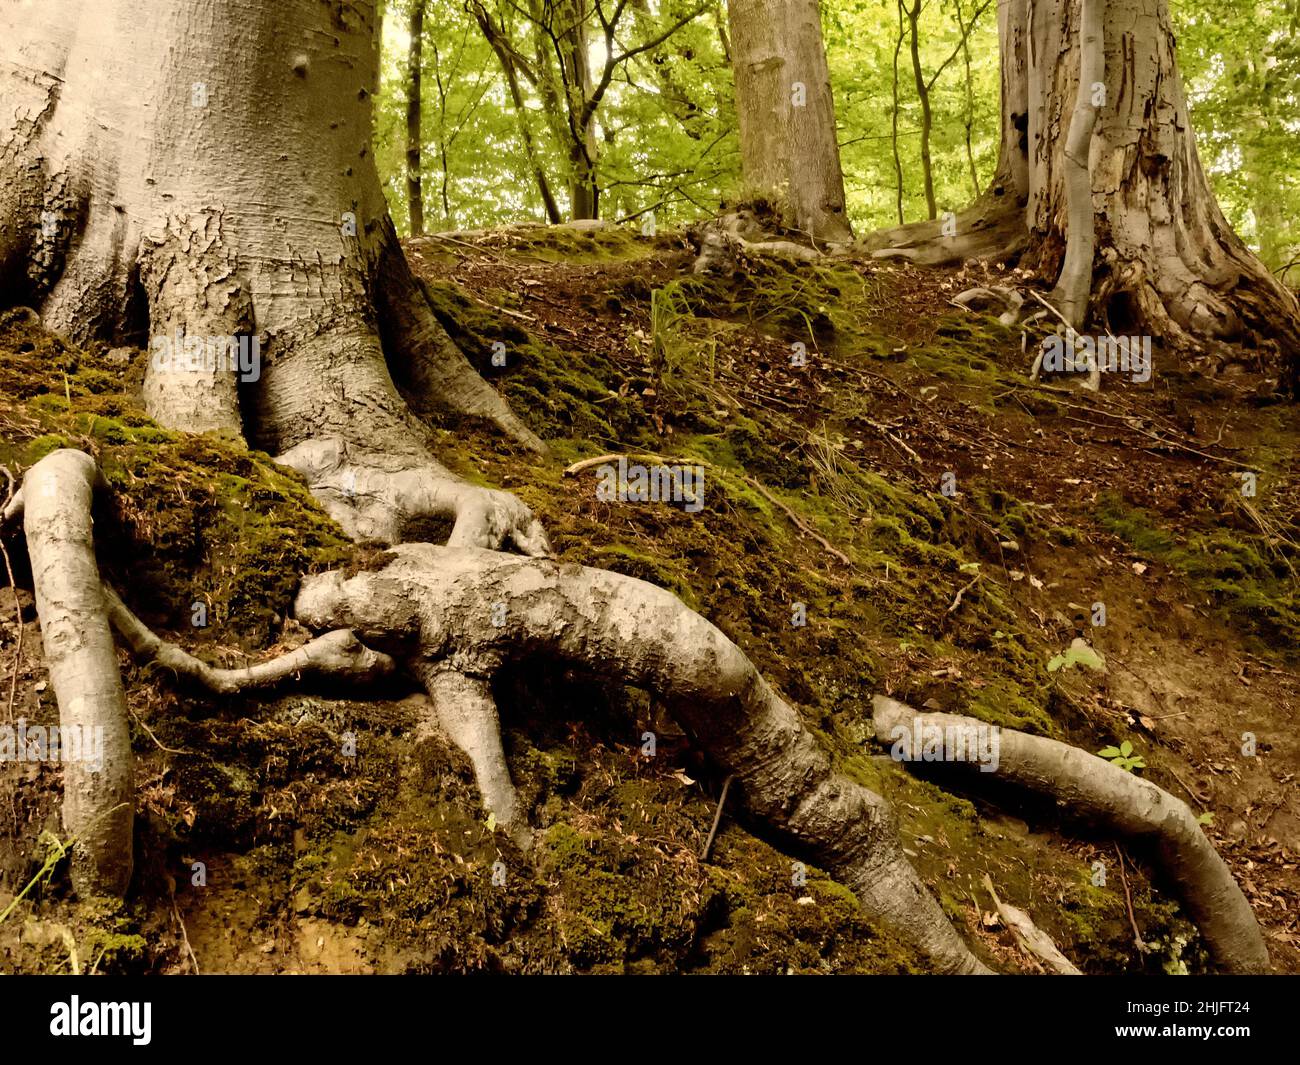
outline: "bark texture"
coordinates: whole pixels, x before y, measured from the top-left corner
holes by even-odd
[[[396,547],[384,568],[348,578],[337,572],[305,578],[295,609],[298,619],[315,628],[351,627],[364,643],[411,662],[432,694],[442,727],[473,762],[486,805],[500,823],[517,824],[519,815],[501,749],[495,709],[482,681],[506,662],[541,657],[563,661],[619,683],[654,691],[684,730],[734,782],[739,804],[749,823],[796,854],[808,856],[853,888],[865,910],[890,924],[926,954],[939,972],[987,972],[964,944],[902,854],[892,813],[885,800],[836,772],[826,749],[734,644],[670,593],[634,578],[583,567],[523,559],[494,552],[409,544]]]
[[[406,161],[407,173],[406,178],[410,235],[415,238],[424,234],[422,162],[422,73],[425,0],[414,0],[411,9],[408,28],[410,37],[408,56],[408,68],[406,114],[406,134],[407,142]]]
[[[258,342],[261,361],[244,374],[215,360],[181,368],[151,358],[144,388],[147,409],[162,425],[187,431],[226,430],[291,461],[330,448],[346,451],[353,470],[380,481],[395,469],[420,472],[434,497],[469,502],[475,492],[454,479],[431,455],[427,433],[407,404],[485,418],[534,451],[543,447],[472,368],[438,324],[404,260],[385,206],[370,146],[378,25],[374,0],[334,6],[303,0],[250,4],[229,0],[51,0],[35,10],[11,3],[0,9],[0,77],[7,88],[0,132],[6,181],[0,200],[0,271],[22,282],[3,297],[36,307],[50,326],[81,342],[94,337],[141,343],[169,338],[248,337]],[[311,486],[352,534],[364,534],[375,526],[360,497],[314,481]],[[404,495],[398,487],[379,486],[386,504]],[[41,234],[36,246],[24,249],[15,234]]]
[[[843,242],[853,237],[846,214],[844,185],[837,139],[834,107],[817,0],[728,0],[728,7],[744,180],[748,194],[766,197],[788,209],[793,226],[818,241]]]
[[[92,496],[100,475],[94,461],[83,452],[60,448],[29,469],[24,481],[24,522],[46,664],[59,709],[60,749],[64,781],[63,826],[73,838],[72,881],[79,896],[124,895],[133,869],[133,757],[125,699],[95,556],[91,516]]]
[[[1179,351],[1239,357],[1242,348],[1280,366],[1287,387],[1300,388],[1300,303],[1241,241],[1223,217],[1200,162],[1177,61],[1168,0],[1086,0],[1089,11],[1099,8],[1105,92],[1091,135],[1091,203],[1096,248],[1088,269],[1072,266],[1070,279],[1089,278],[1088,320],[1116,335],[1150,335]],[[1049,284],[1061,280],[1069,234],[1071,156],[1068,150],[1071,110],[1079,96],[1082,44],[1094,31],[1079,32],[1085,0],[1000,0],[999,27],[1002,50],[1002,140],[998,169],[992,186],[957,218],[957,236],[945,237],[938,223],[919,223],[871,235],[866,244],[876,255],[932,264],[1016,257]]]

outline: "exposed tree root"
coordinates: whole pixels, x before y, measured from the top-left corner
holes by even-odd
[[[63,449],[36,464],[26,479],[28,536],[47,657],[64,722],[112,725],[103,772],[86,783],[72,773],[64,811],[92,877],[83,873],[77,890],[125,891],[131,872],[131,755],[125,705],[109,628],[110,615],[134,649],[221,693],[265,685],[305,671],[367,678],[386,674],[400,660],[419,676],[431,696],[437,726],[471,759],[486,808],[526,848],[530,836],[506,764],[489,679],[505,661],[548,655],[658,693],[680,724],[736,782],[745,814],[791,847],[837,874],[855,890],[865,909],[909,939],[944,973],[988,972],[969,951],[901,853],[890,809],[883,799],[835,772],[827,752],[736,646],[667,591],[625,576],[476,549],[407,544],[386,553],[384,568],[347,578],[339,571],[305,578],[295,609],[312,626],[337,630],[286,656],[242,670],[215,670],[151,633],[100,580],[94,560],[89,511],[97,469],[89,455]],[[362,647],[353,632],[394,657]]]
[[[92,494],[100,478],[96,463],[82,451],[59,449],[39,461],[27,473],[24,485],[24,522],[46,663],[59,709],[60,748],[64,785],[63,820],[65,830],[75,838],[71,876],[78,895],[124,895],[133,868],[133,760],[125,700],[94,551],[91,515]]]
[[[372,681],[404,664],[424,685],[432,701],[434,725],[470,758],[488,812],[526,849],[532,839],[505,760],[490,679],[503,665],[546,656],[656,694],[680,726],[735,783],[742,816],[789,849],[822,865],[855,891],[865,911],[894,927],[942,972],[979,973],[990,971],[969,951],[904,857],[887,801],[836,772],[828,752],[732,642],[664,589],[618,574],[466,547],[405,544],[383,554],[380,568],[349,577],[337,571],[304,578],[295,608],[300,621],[329,632],[290,654],[240,670],[216,670],[150,632],[98,577],[91,538],[90,505],[98,470],[87,454],[63,449],[45,458],[27,474],[25,518],[46,652],[63,723],[105,727],[104,772],[81,775],[70,765],[64,820],[78,838],[77,891],[124,893],[131,871],[131,756],[125,705],[108,627],[110,617],[134,650],[221,694],[261,687],[307,672]],[[1267,972],[1268,958],[1248,903],[1185,804],[1152,785],[1066,744],[1001,729],[999,769],[1005,779],[1068,804],[1071,813],[1108,825],[1126,836],[1150,837],[1221,968],[1235,972]],[[891,699],[875,698],[877,735],[886,737],[895,725],[971,726],[971,719],[917,713]]]
[[[298,619],[317,628],[351,627],[365,642],[411,660],[439,702],[445,694],[474,696],[455,700],[457,720],[439,717],[474,765],[490,810],[502,823],[514,817],[494,707],[475,678],[485,678],[507,661],[542,656],[585,668],[613,682],[653,690],[683,729],[734,780],[741,807],[750,823],[833,872],[856,892],[865,910],[887,922],[925,953],[939,972],[987,972],[960,939],[901,852],[891,811],[885,800],[834,771],[829,754],[736,646],[669,592],[620,574],[481,551],[408,543],[392,549],[385,567],[348,578],[338,572],[305,577],[295,608]]]
[[[1039,959],[1059,975],[1082,975],[1078,969],[1056,946],[1049,936],[1036,926],[1026,912],[1000,899],[989,876],[984,874],[983,883],[991,898],[998,915],[1011,930],[1025,951]]]
[[[950,302],[964,309],[998,314],[1000,323],[1008,327],[1013,325],[1018,321],[1025,299],[1017,290],[1001,286],[978,286],[964,291],[953,298]]]
[[[722,215],[692,229],[689,235],[697,247],[697,256],[692,271],[697,274],[734,272],[745,257],[778,259],[790,262],[818,262],[827,255],[845,251],[849,246],[846,242],[828,243],[819,248],[787,238],[776,219],[764,212],[749,208],[743,208]]]
[[[385,219],[385,232],[376,268],[376,295],[380,305],[380,329],[391,375],[413,411],[423,416],[435,410],[482,418],[523,447],[542,456],[549,452],[543,441],[517,417],[500,394],[475,371],[435,317],[426,296],[411,271],[390,220]]]
[[[303,474],[317,499],[353,540],[393,544],[407,538],[406,531],[421,519],[446,518],[453,522],[449,543],[453,546],[471,546],[488,548],[513,547],[530,556],[547,556],[551,549],[544,529],[528,507],[510,493],[470,484],[456,477],[424,451],[387,453],[352,447],[343,437],[313,437],[277,457],[277,461]]]
[[[365,647],[350,630],[342,629],[327,633],[292,651],[267,661],[236,669],[213,667],[153,633],[125,604],[106,582],[103,593],[110,621],[136,654],[148,658],[218,694],[226,695],[272,686],[290,678],[309,675],[347,679],[363,683],[377,681],[394,673],[397,665],[390,657]]]
[[[416,669],[432,701],[436,725],[445,737],[470,757],[483,804],[523,850],[531,846],[531,833],[521,810],[507,764],[501,738],[498,712],[488,677],[469,673],[443,662],[419,664]]]
[[[1107,828],[1127,838],[1151,840],[1162,869],[1174,884],[1219,968],[1230,973],[1268,973],[1269,961],[1261,931],[1244,894],[1185,803],[1149,781],[1139,778],[1089,753],[1061,742],[1001,728],[996,777],[1029,791],[1055,799],[1070,816]],[[899,727],[914,735],[918,725],[925,730],[969,729],[980,724],[972,718],[943,714],[922,714],[892,699],[877,695],[872,701],[877,740],[892,743]],[[972,762],[938,761],[923,763],[941,771],[972,770]],[[973,784],[982,774],[973,771],[968,777]]]
[[[968,261],[1003,261],[1011,259],[1026,247],[1029,235],[1024,222],[1024,204],[1000,185],[995,185],[967,209],[952,217],[911,223],[865,235],[859,243],[873,258],[887,260],[896,259],[927,266],[941,266]]]

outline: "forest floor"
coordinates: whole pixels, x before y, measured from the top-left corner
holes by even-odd
[[[465,478],[512,489],[543,518],[561,560],[617,570],[670,588],[732,638],[834,748],[841,768],[893,801],[909,855],[960,930],[997,969],[1037,971],[993,913],[984,875],[1087,972],[1203,972],[1205,950],[1147,853],[1022,796],[942,788],[899,767],[870,737],[872,692],[1068,740],[1090,750],[1128,741],[1147,763],[1141,773],[1191,804],[1253,904],[1277,970],[1300,973],[1300,738],[1300,526],[1300,409],[1277,400],[1250,368],[1215,376],[1158,346],[1149,383],[1106,375],[1100,395],[1030,380],[1020,332],[951,305],[952,296],[993,275],[871,263],[745,264],[733,276],[697,277],[683,236],[536,228],[410,241],[407,252],[447,330],[553,449],[549,460],[522,456],[478,425],[445,423],[440,457]],[[699,857],[723,782],[661,715],[654,697],[533,663],[499,684],[510,765],[539,836],[526,857],[486,820],[464,758],[435,744],[415,750],[406,736],[424,697],[398,683],[386,692],[286,691],[273,698],[216,701],[121,655],[137,740],[138,887],[117,910],[72,903],[62,863],[40,872],[58,836],[58,769],[29,763],[0,766],[0,914],[34,877],[32,890],[0,920],[0,971],[400,972],[404,971],[907,972],[925,968],[906,946],[862,916],[850,892],[811,867],[803,883],[790,858],[726,815],[707,862]],[[299,572],[347,563],[355,554],[292,477],[229,442],[188,439],[156,429],[135,405],[142,353],[128,349],[80,351],[20,314],[0,315],[0,461],[17,474],[55,446],[84,446],[98,457],[114,490],[98,519],[102,568],[147,622],[212,660],[234,665],[302,640],[284,616]],[[5,719],[54,722],[21,538],[6,539],[17,591],[0,593],[0,689]],[[600,455],[705,468],[704,506],[601,501],[594,467],[566,476],[567,465]],[[1056,666],[1074,640],[1087,641],[1105,664]],[[340,753],[343,732],[357,736],[357,756]],[[1241,472],[1256,473],[1255,495],[1243,495]]]

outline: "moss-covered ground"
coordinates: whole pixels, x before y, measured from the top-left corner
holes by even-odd
[[[746,263],[734,276],[693,276],[682,236],[534,229],[408,247],[439,319],[475,364],[550,443],[550,459],[525,458],[480,425],[438,424],[441,458],[464,477],[516,491],[542,518],[562,559],[630,574],[671,589],[733,639],[822,735],[845,771],[895,803],[908,852],[961,931],[998,967],[1034,969],[989,912],[984,874],[1090,972],[1197,971],[1207,964],[1198,939],[1144,856],[1016,796],[955,793],[904,771],[871,742],[867,709],[873,691],[1098,748],[1127,738],[1144,752],[1150,777],[1215,815],[1206,828],[1245,879],[1283,966],[1296,969],[1294,867],[1300,824],[1284,786],[1300,759],[1284,710],[1296,701],[1296,411],[1158,364],[1155,387],[1118,386],[1097,397],[1027,383],[1020,335],[948,304],[973,278],[857,264]],[[924,968],[907,947],[861,915],[850,892],[725,816],[708,860],[701,859],[722,780],[662,716],[653,696],[535,665],[498,681],[510,762],[539,839],[526,857],[485,819],[464,760],[433,740],[415,749],[409,735],[425,704],[400,683],[383,692],[287,691],[274,700],[211,700],[123,657],[139,757],[140,861],[135,894],[118,910],[73,904],[58,863],[0,925],[0,969],[8,971],[279,971],[906,972]],[[298,575],[351,560],[354,552],[293,476],[236,442],[176,435],[153,426],[132,397],[142,369],[139,351],[80,350],[16,311],[0,317],[0,462],[16,476],[55,446],[85,447],[101,462],[111,486],[97,532],[105,572],[150,623],[212,659],[231,663],[275,650]],[[40,870],[57,831],[57,781],[5,766],[0,838],[0,910]],[[566,475],[566,465],[606,454],[705,469],[704,507],[601,501],[595,468]],[[20,538],[8,538],[26,640],[19,657],[9,592],[0,592],[0,656],[17,664],[17,714],[53,722]],[[1107,672],[1047,667],[1077,637],[1099,649]],[[1265,758],[1240,756],[1240,732],[1261,736]],[[1258,470],[1257,494],[1244,497],[1234,473]]]

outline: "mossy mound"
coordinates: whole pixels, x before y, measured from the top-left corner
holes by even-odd
[[[97,459],[111,488],[105,509],[99,557],[106,574],[147,621],[167,629],[185,629],[197,640],[220,629],[222,641],[253,647],[266,645],[286,613],[301,573],[346,562],[353,548],[292,471],[274,464],[269,456],[215,435],[195,437],[163,430],[144,414],[130,390],[131,362],[80,349],[43,329],[33,316],[20,310],[0,315],[0,364],[16,392],[0,391],[0,412],[6,420],[0,459],[17,478],[47,453],[65,446],[84,450]]]
[[[1280,654],[1285,661],[1295,662],[1300,654],[1300,525],[1261,526],[1260,511],[1231,488],[1223,493],[1221,510],[1180,515],[1181,531],[1153,515],[1148,509],[1127,503],[1119,494],[1109,493],[1098,499],[1096,521],[1141,556],[1171,567],[1229,624],[1254,638],[1258,652]]]

